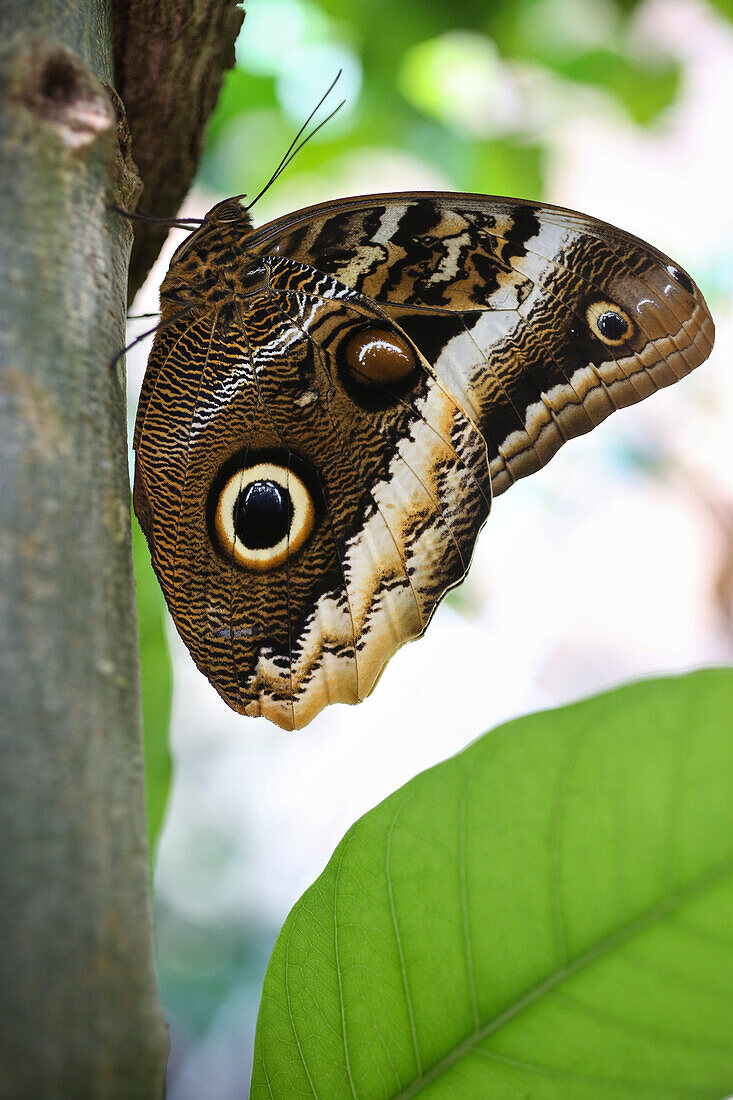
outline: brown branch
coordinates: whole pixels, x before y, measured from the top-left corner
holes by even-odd
[[[161,218],[175,215],[187,193],[198,166],[206,123],[215,105],[226,70],[234,64],[234,44],[244,16],[233,0],[113,0],[116,78],[115,83],[126,110],[132,141],[132,154],[143,182],[142,209]],[[130,300],[138,289],[157,256],[165,236],[157,227],[137,224],[130,268]]]

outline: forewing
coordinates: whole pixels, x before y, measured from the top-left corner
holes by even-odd
[[[709,356],[714,334],[712,319],[698,287],[672,260],[633,236],[597,220],[555,207],[487,196],[429,193],[363,197],[307,208],[263,227],[252,237],[252,246],[263,255],[284,255],[317,268],[373,300],[413,339],[436,373],[480,429],[487,442],[494,496],[546,463],[566,440],[590,430],[616,409],[635,402],[689,373]]]

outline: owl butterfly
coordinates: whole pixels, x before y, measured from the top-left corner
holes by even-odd
[[[218,203],[176,252],[161,289],[161,318],[136,414],[134,505],[172,616],[196,663],[231,707],[244,714],[265,716],[286,729],[305,726],[328,702],[356,703],[370,693],[390,656],[402,643],[423,633],[441,597],[464,577],[493,497],[544,465],[567,439],[587,432],[614,411],[682,378],[706,359],[715,333],[707,305],[691,278],[667,257],[626,232],[569,210],[511,199],[453,193],[408,193],[343,199],[306,208],[256,229],[237,199]]]

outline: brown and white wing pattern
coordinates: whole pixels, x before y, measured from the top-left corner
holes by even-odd
[[[268,288],[262,293],[161,331],[155,383],[147,388],[137,427],[136,510],[147,533],[155,567],[177,627],[198,665],[230,705],[245,714],[264,715],[285,728],[300,728],[329,702],[357,702],[371,691],[386,661],[403,642],[422,633],[443,593],[464,576],[490,504],[490,483],[483,437],[416,348],[388,316],[356,292],[302,264],[275,257],[267,260]]]
[[[712,347],[714,328],[707,305],[693,281],[672,260],[635,237],[595,219],[555,207],[487,196],[428,193],[363,197],[314,207],[289,215],[257,231],[249,246],[262,254],[274,252],[309,263],[374,300],[406,331],[487,440],[494,496],[546,463],[566,440],[589,430],[614,411],[674,382],[705,361]]]
[[[245,714],[266,716],[284,728],[301,728],[329,702],[358,702],[372,690],[387,660],[403,642],[422,634],[444,592],[464,578],[493,494],[544,465],[564,442],[601,422],[611,412],[681,378],[707,358],[713,342],[713,322],[698,288],[669,258],[620,230],[570,211],[508,199],[452,194],[410,194],[356,198],[304,209],[254,231],[242,206],[230,199],[214,208],[175,256],[161,291],[163,321],[152,351],[138,409],[134,501],[173,620],[197,663],[229,705]]]

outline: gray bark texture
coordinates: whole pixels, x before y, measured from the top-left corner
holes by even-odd
[[[108,364],[123,342],[130,228],[106,206],[138,190],[119,142],[112,83],[112,18],[108,0],[0,0],[0,740],[0,1098],[132,1100],[161,1097],[167,1041],[153,971],[137,651],[132,580],[124,382],[122,371]]]

